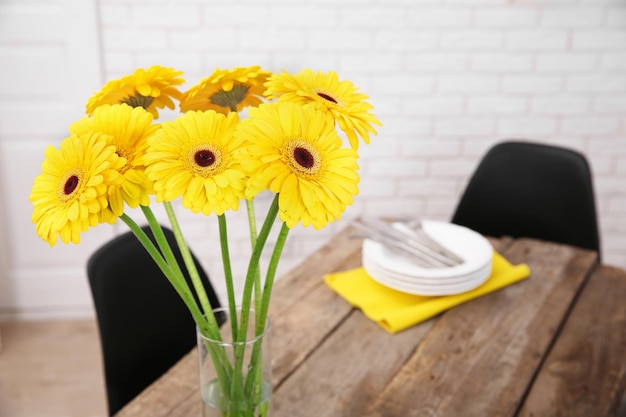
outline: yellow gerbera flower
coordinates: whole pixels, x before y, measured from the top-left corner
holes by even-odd
[[[342,141],[334,129],[334,123],[330,123],[323,112],[318,110],[312,105],[305,106],[286,102],[271,104],[263,104],[257,108],[250,109],[250,118],[243,120],[237,130],[235,136],[249,141],[248,156],[243,165],[249,170],[250,180],[248,184],[247,197],[251,197],[268,187],[272,192],[279,194],[279,218],[286,223],[288,227],[294,227],[300,220],[304,226],[312,225],[316,230],[324,227],[327,223],[339,218],[347,206],[353,203],[353,196],[357,195],[359,178],[358,173],[357,154],[354,149],[342,147]]]
[[[186,82],[181,76],[184,72],[156,65],[147,69],[137,68],[132,75],[127,75],[119,79],[115,79],[106,83],[101,90],[93,95],[87,102],[86,111],[88,115],[92,115],[97,107],[106,104],[119,104],[124,103],[134,107],[142,107],[152,114],[154,118],[158,118],[158,110],[167,107],[171,109],[175,108],[172,98],[180,100],[182,93],[175,87]]]
[[[207,216],[213,212],[219,215],[230,209],[234,210],[238,209],[240,199],[244,197],[245,176],[240,165],[239,149],[243,141],[232,136],[240,118],[237,113],[230,113],[228,117],[211,110],[206,112],[190,111],[170,122],[164,122],[154,135],[148,139],[149,147],[145,157],[147,163],[146,174],[154,183],[157,201],[171,201],[182,195],[182,205],[195,213],[201,212]]]
[[[248,106],[257,106],[262,103],[263,94],[265,90],[264,84],[271,73],[263,70],[258,66],[242,67],[226,70],[216,69],[212,75],[203,79],[184,94],[180,102],[181,111],[200,110],[214,110],[219,113],[226,114],[231,111],[239,111]]]
[[[107,145],[107,137],[101,133],[93,132],[82,136],[72,135],[61,142],[60,149],[50,146],[45,150],[46,157],[42,165],[42,173],[35,178],[29,199],[33,205],[32,220],[35,224],[38,235],[52,246],[56,244],[58,236],[65,243],[80,243],[80,233],[102,222],[113,222],[117,219],[108,208],[106,193],[109,185],[121,183],[122,178],[117,170],[125,163],[124,158],[118,156],[115,151],[115,147]]]
[[[126,164],[119,170],[124,179],[121,185],[113,185],[109,187],[108,198],[111,209],[116,216],[121,216],[124,212],[124,202],[133,209],[141,205],[147,206],[150,202],[149,194],[153,192],[151,182],[145,174],[145,168],[142,159],[148,147],[146,139],[158,129],[158,125],[152,124],[153,119],[152,115],[142,108],[133,108],[125,104],[117,104],[115,105],[104,105],[95,109],[93,118],[86,117],[70,125],[70,132],[80,135],[92,131],[104,133],[109,137],[109,144],[115,146],[117,154],[125,158]]]
[[[326,73],[313,71],[309,69],[303,69],[300,73],[293,75],[286,72],[272,75],[265,85],[267,89],[265,93],[266,97],[280,101],[287,101],[304,104],[309,103],[315,103],[319,109],[324,111],[335,120],[348,138],[353,149],[358,149],[358,142],[357,133],[367,145],[370,141],[369,133],[377,134],[372,124],[382,126],[381,122],[372,114],[368,112],[374,107],[365,101],[369,96],[357,92],[357,88],[349,81],[340,81],[337,74],[332,71]]]

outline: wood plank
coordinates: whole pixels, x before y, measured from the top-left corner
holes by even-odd
[[[269,313],[272,324],[272,349],[273,365],[272,372],[274,388],[279,386],[285,377],[291,373],[351,312],[352,307],[335,293],[329,290],[323,281],[323,276],[328,273],[347,270],[361,265],[361,239],[350,238],[355,231],[349,226],[332,239],[329,243],[284,277],[277,283],[270,305]]]
[[[626,392],[622,399],[621,404],[617,413],[617,417],[626,417]]]
[[[322,281],[322,276],[312,273],[308,279],[318,281],[319,285],[314,287],[286,312],[279,314],[271,312],[272,328],[273,383],[275,387],[281,384],[284,378],[290,374],[297,366],[305,360],[352,311],[352,307],[336,294],[328,289]],[[343,265],[346,269],[354,267],[360,263],[360,253],[348,258],[349,263]]]
[[[548,415],[552,417],[602,417],[615,416],[619,410],[626,385],[626,271],[614,267],[600,266],[595,271],[569,317],[558,340],[546,360],[520,413],[521,417],[543,416]]]
[[[356,266],[352,259],[360,259],[362,239],[351,237],[358,232],[355,228],[348,226],[330,240],[321,248],[312,254],[298,266],[277,280],[272,296],[270,307],[270,315],[281,315],[288,311],[313,289],[323,284],[319,278],[328,273],[339,271]]]
[[[413,352],[432,324],[431,320],[394,335],[389,334],[356,309],[351,314],[338,330],[288,379],[284,383],[275,397],[275,417],[361,417],[368,406]]]
[[[443,314],[422,342],[418,349],[383,392],[371,410],[363,415],[370,417],[455,416],[473,417],[513,416],[535,373],[554,337],[555,329],[559,328],[572,302],[597,259],[595,252],[528,239],[517,240],[502,254],[513,263],[527,262],[532,272],[529,279],[459,306]]]
[[[361,417],[374,400],[417,347],[436,319],[430,320],[394,335],[387,333],[357,310],[353,310],[339,329],[330,336],[318,350],[313,353],[299,369],[284,382],[275,398],[275,417],[325,416]],[[500,251],[511,245],[512,239],[489,239],[493,246]],[[325,287],[325,297],[335,293]],[[362,264],[359,258],[353,267]],[[348,305],[343,299],[341,303]]]

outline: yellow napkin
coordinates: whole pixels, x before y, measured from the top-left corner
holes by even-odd
[[[507,286],[524,279],[530,275],[530,270],[526,264],[512,265],[503,257],[494,251],[492,271],[490,278],[480,286],[468,292],[444,296],[421,296],[404,293],[385,286],[373,280],[362,267],[347,271],[329,274],[324,277],[326,284],[354,306],[360,308],[367,317],[376,322],[390,333],[398,332],[432,317],[457,305]]]

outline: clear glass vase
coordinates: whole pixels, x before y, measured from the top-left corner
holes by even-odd
[[[250,311],[245,340],[233,340],[233,330],[242,333],[239,329],[234,329],[227,307],[214,310],[217,321],[225,321],[220,328],[221,340],[208,337],[197,331],[201,391],[203,402],[203,417],[269,417],[273,416],[272,407],[270,324],[269,317],[261,330],[256,328],[255,311]],[[238,319],[236,323],[240,323],[241,311],[237,309]]]

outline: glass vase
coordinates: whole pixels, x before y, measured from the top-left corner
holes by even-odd
[[[201,391],[203,402],[203,417],[272,417],[272,411],[270,322],[268,317],[263,327],[257,330],[255,312],[250,310],[248,323],[244,338],[240,337],[233,341],[232,334],[243,334],[241,330],[233,326],[228,308],[214,309],[216,319],[223,322],[220,328],[220,340],[206,336],[197,329],[197,336]],[[237,310],[238,317],[236,327],[240,324],[241,311]]]

